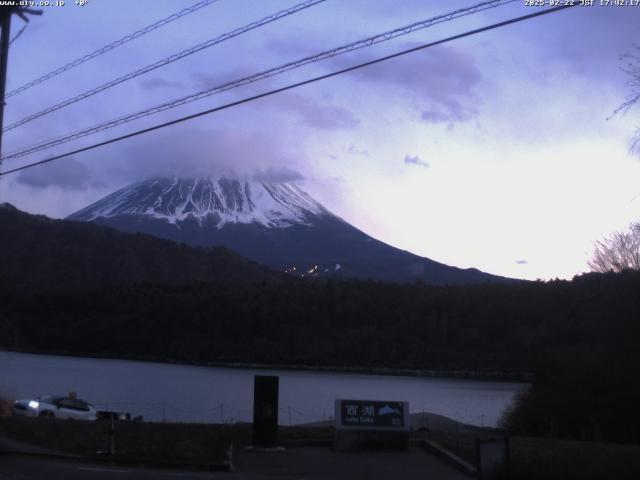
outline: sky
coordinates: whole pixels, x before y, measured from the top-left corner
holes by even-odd
[[[633,133],[640,125],[640,107],[612,115],[632,91],[623,56],[634,50],[640,36],[640,6],[580,6],[450,42],[131,139],[3,177],[0,183],[0,199],[26,211],[61,218],[132,182],[158,175],[233,175],[270,181],[294,181],[341,218],[384,242],[443,263],[517,278],[536,279],[570,278],[587,270],[595,241],[640,219],[640,157],[629,152]],[[5,133],[2,148],[5,153],[335,47],[474,4],[481,0],[328,0],[119,85]],[[296,0],[220,0],[6,100],[5,125],[173,54],[294,5]],[[43,7],[11,45],[7,79],[7,92],[196,2],[183,0],[88,0],[82,7],[68,0],[64,6]],[[23,158],[6,160],[1,167],[5,170],[335,70],[535,11],[523,0],[438,25],[213,96]],[[21,19],[13,17],[12,35],[25,26]]]

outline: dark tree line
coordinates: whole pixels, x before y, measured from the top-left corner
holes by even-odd
[[[640,272],[626,272],[615,274],[590,274],[564,281],[446,287],[431,287],[420,284],[398,285],[358,281],[303,282],[293,279],[280,282],[232,283],[201,283],[182,286],[150,284],[59,292],[1,290],[0,295],[0,347],[39,352],[59,352],[201,362],[246,362],[299,365],[393,367],[431,369],[533,371],[535,375],[531,391],[523,397],[505,422],[520,433],[624,441],[640,441],[639,389],[640,371]]]

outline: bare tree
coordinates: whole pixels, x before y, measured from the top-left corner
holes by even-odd
[[[628,269],[640,270],[640,222],[636,222],[631,224],[628,231],[615,233],[610,237],[596,243],[593,259],[589,262],[589,266],[593,271],[600,272],[607,272],[611,271],[618,272]]]
[[[640,103],[640,45],[634,44],[632,50],[622,56],[621,60],[626,64],[620,68],[629,76],[626,86],[631,90],[624,102],[615,110],[610,118],[621,112],[626,113],[634,106]],[[630,149],[632,153],[640,154],[640,127],[634,133]]]

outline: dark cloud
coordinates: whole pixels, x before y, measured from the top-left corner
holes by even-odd
[[[360,123],[351,111],[339,106],[321,104],[310,98],[291,92],[287,92],[276,95],[269,103],[269,107],[277,109],[281,111],[291,113],[298,117],[305,125],[320,129],[343,129],[354,128]]]
[[[418,155],[414,156],[405,155],[404,159],[404,163],[407,165],[412,165],[419,166],[424,168],[428,168],[430,167],[429,163],[421,159]]]
[[[445,122],[451,123],[467,121],[476,116],[478,100],[473,89],[483,78],[472,56],[453,47],[441,46],[435,48],[411,54],[355,71],[354,75],[366,81],[379,84],[380,91],[387,95],[397,91],[409,96],[420,111],[422,121],[438,123]],[[336,57],[333,62],[342,67],[373,59],[370,53],[362,51],[355,59],[351,58]],[[411,43],[402,45],[401,49],[411,48],[420,44]]]
[[[271,112],[277,113],[292,114],[297,117],[302,124],[311,127],[325,130],[354,128],[360,122],[351,111],[341,106],[323,104],[313,99],[291,91],[277,93],[257,104],[255,108],[266,108]],[[192,76],[199,89],[203,90],[216,87],[247,76],[253,73],[246,70],[236,70],[214,75],[199,73]],[[264,79],[230,91],[238,98],[243,98],[262,93],[274,88],[275,84],[272,79]]]
[[[165,88],[169,88],[173,89],[178,88],[185,88],[182,82],[175,80],[169,80],[159,77],[155,77],[141,82],[142,87],[148,90],[156,90]]]
[[[482,76],[473,56],[451,46],[439,46],[421,52],[417,52],[351,72],[355,77],[369,82],[379,84],[380,91],[388,94],[395,90],[410,96],[420,110],[420,117],[423,121],[433,123],[454,123],[467,121],[478,115],[477,105],[478,101],[472,89],[482,80]],[[321,45],[314,49],[286,38],[276,37],[268,42],[267,46],[270,50],[292,58],[304,57],[322,51]],[[350,54],[335,57],[328,62],[336,69],[345,67],[372,60],[378,56],[374,54],[368,48]],[[421,45],[418,43],[403,43],[396,50],[408,49]]]
[[[101,181],[94,179],[88,167],[74,158],[70,157],[65,159],[31,168],[21,171],[17,176],[16,181],[28,186],[41,189],[51,187],[57,187],[68,190],[85,190],[91,188],[103,187],[105,185]]]
[[[196,72],[190,75],[191,80],[195,85],[196,89],[201,90],[205,90],[218,87],[252,75],[259,72],[243,66],[234,69],[223,71],[217,71],[215,74],[202,72]],[[259,81],[258,84],[264,84],[264,81]],[[249,86],[254,85],[252,82]],[[243,86],[240,90],[244,90]]]
[[[524,265],[528,264],[528,261],[524,259],[520,259],[522,260],[516,260],[515,263],[519,265]]]

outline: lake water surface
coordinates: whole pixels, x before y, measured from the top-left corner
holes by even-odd
[[[252,413],[254,375],[280,375],[280,424],[312,422],[332,418],[335,398],[409,401],[411,412],[431,412],[476,425],[495,426],[500,416],[526,384],[477,380],[279,370],[260,370],[205,367],[119,360],[26,354],[0,351],[0,396],[27,398],[47,394],[64,394],[73,391],[98,407],[127,411],[151,421],[220,422],[251,421]]]

